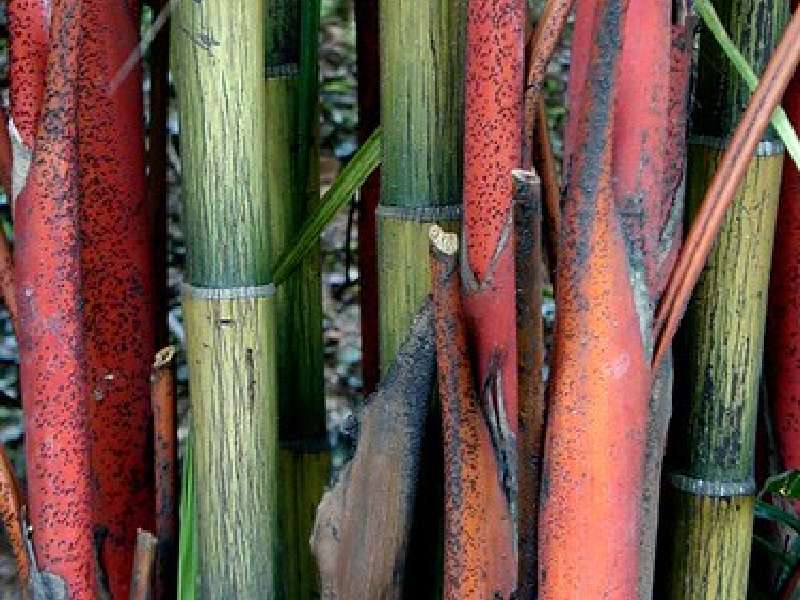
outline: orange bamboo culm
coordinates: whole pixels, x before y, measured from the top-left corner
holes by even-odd
[[[612,152],[615,108],[614,91],[619,69],[620,47],[627,10],[626,0],[598,0],[593,8],[594,20],[587,38],[592,40],[584,87],[577,96],[573,144],[572,173],[568,181],[563,212],[558,264],[556,346],[547,429],[539,538],[539,599],[548,600],[567,598],[637,598],[639,574],[640,493],[644,470],[650,386],[649,356],[645,352],[630,274],[627,242],[612,187]],[[582,534],[591,530],[591,542]]]
[[[657,340],[653,364],[655,371],[671,344],[694,287],[703,269],[724,220],[725,215],[733,200],[761,138],[800,60],[800,9],[796,9],[785,30],[780,43],[772,55],[746,110],[722,158],[716,173],[706,192],[704,200],[695,217],[667,286],[656,314],[655,329]]]
[[[461,288],[456,257],[459,239],[435,226],[431,228],[431,269],[432,273],[439,388],[442,408],[445,466],[445,513],[444,600],[462,600],[466,598],[509,598],[516,586],[516,565],[513,550],[513,527],[489,430],[474,389],[460,292]]]

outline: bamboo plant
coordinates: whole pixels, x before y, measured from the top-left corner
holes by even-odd
[[[666,502],[664,585],[670,598],[744,598],[746,593],[755,488],[753,476],[754,443],[769,268],[784,151],[774,131],[769,130],[758,147],[687,309],[676,350],[675,411],[668,464],[669,498]],[[700,40],[700,57],[687,180],[687,222],[691,222],[707,186],[751,93],[746,82],[726,59],[714,38],[705,29]],[[781,32],[787,14],[785,1],[734,2],[713,3],[735,44],[758,73],[764,68]]]
[[[317,576],[308,543],[316,507],[321,497],[329,472],[323,378],[322,311],[319,245],[317,241],[296,269],[277,290],[276,315],[281,326],[278,330],[278,387],[279,409],[279,520],[282,597],[289,599],[315,597]],[[320,11],[319,0],[270,0],[267,4],[266,35],[266,74],[267,130],[266,135],[267,201],[270,209],[272,250],[274,259],[291,246],[300,228],[319,204],[317,44]]]
[[[275,549],[277,542],[277,397],[274,287],[271,282],[271,247],[265,150],[267,146],[266,91],[263,80],[266,69],[266,3],[260,0],[244,2],[182,2],[176,11],[175,44],[183,144],[184,217],[187,252],[184,304],[192,411],[193,453],[193,483],[197,517],[195,521],[200,598],[272,598],[277,592]]]

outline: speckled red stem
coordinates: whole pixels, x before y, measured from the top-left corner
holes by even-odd
[[[464,185],[464,234],[466,253],[463,263],[464,303],[468,327],[475,351],[479,394],[483,403],[502,403],[513,433],[517,431],[517,400],[515,291],[512,222],[512,170],[521,167],[522,102],[523,92],[525,12],[525,0],[470,0],[468,4],[465,97]]]
[[[146,193],[141,68],[137,65],[113,92],[108,85],[138,43],[138,3],[123,4],[101,0],[82,0],[83,18],[79,72],[78,126],[79,134],[82,297],[88,387],[86,397],[92,432],[92,464],[94,499],[94,534],[113,597],[127,598],[137,528],[152,530],[154,501],[152,449],[149,435],[151,420],[149,374],[155,347],[155,321],[153,239],[155,207]]]
[[[439,392],[441,396],[443,423],[445,472],[445,566],[443,599],[448,600],[463,600],[468,598],[509,599],[516,586],[516,558],[514,554],[513,525],[507,501],[501,485],[501,468],[494,456],[491,436],[474,388],[463,311],[460,296],[460,285],[455,255],[448,255],[434,247],[431,251],[432,284],[435,309],[435,323]]]
[[[35,153],[25,189],[17,200],[15,211],[16,240],[15,269],[20,316],[20,376],[25,416],[29,512],[38,567],[66,580],[70,600],[94,600],[96,584],[91,522],[90,440],[85,388],[85,358],[81,330],[78,133],[77,123],[79,46],[82,26],[81,2],[77,0],[53,0],[53,20],[46,83],[48,92],[36,138]]]

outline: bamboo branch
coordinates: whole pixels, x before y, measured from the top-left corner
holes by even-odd
[[[25,541],[26,533],[23,529],[23,495],[14,471],[13,466],[8,458],[4,448],[0,447],[0,517],[13,552],[17,567],[20,586],[23,590],[27,590],[30,569],[29,564],[29,559]]]
[[[800,9],[797,9],[787,26],[780,43],[772,55],[759,84],[727,148],[714,177],[707,189],[704,200],[695,217],[658,308],[654,328],[657,338],[653,364],[654,373],[671,344],[693,289],[707,260],[731,203],[745,174],[763,133],[769,123],[772,112],[779,102],[800,60]]]
[[[546,225],[544,229],[544,239],[551,282],[555,284],[558,253],[558,242],[561,226],[561,186],[552,147],[545,100],[540,97],[536,109],[536,121],[532,157],[532,167],[541,180],[542,210]],[[526,118],[529,113],[526,109]],[[527,154],[523,154],[523,159]]]
[[[429,398],[435,377],[435,357],[432,304],[427,300],[413,321],[410,332],[377,392],[370,397],[360,418],[358,446],[354,458],[343,470],[336,485],[325,494],[319,506],[310,542],[319,567],[322,597],[331,600],[382,598],[388,600],[401,598],[404,585],[403,576],[417,486],[424,425],[429,408]],[[430,490],[420,489],[418,493],[425,494]]]
[[[155,501],[155,530],[158,547],[155,574],[154,598],[158,600],[171,598],[176,585],[177,537],[178,533],[177,512],[177,481],[178,459],[176,387],[174,367],[175,346],[168,346],[156,354],[151,373],[151,396],[154,425]]]
[[[528,54],[526,62],[528,66],[525,87],[524,106],[523,147],[523,168],[530,169],[532,157],[531,146],[535,145],[534,138],[534,133],[537,127],[538,109],[541,92],[549,63],[556,48],[575,0],[549,0],[545,6],[544,11],[536,24],[532,39],[528,45]]]
[[[514,175],[515,189],[515,243],[517,314],[517,360],[519,405],[518,466],[518,586],[517,599],[528,600],[536,599],[538,571],[538,533],[539,497],[544,444],[545,418],[544,384],[542,370],[543,365],[544,337],[541,309],[542,301],[541,204],[539,180],[532,172],[516,171]]]

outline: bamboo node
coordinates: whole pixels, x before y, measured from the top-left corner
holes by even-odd
[[[286,63],[288,64],[268,65],[266,68],[266,79],[281,79],[295,77],[299,76],[299,65],[296,63]]]
[[[672,485],[677,489],[692,495],[722,498],[736,496],[747,496],[755,494],[757,490],[755,482],[752,478],[745,481],[731,481],[727,482],[721,481],[716,481],[692,477],[681,473],[672,473],[669,478]]]
[[[184,282],[182,289],[183,295],[190,298],[195,298],[213,300],[230,300],[264,298],[270,298],[274,296],[276,289],[275,285],[271,283],[266,285],[223,288],[212,288],[198,287]]]
[[[706,147],[723,151],[728,147],[731,138],[725,138],[713,136],[697,135],[692,135],[689,140],[689,145]],[[761,140],[758,144],[754,153],[755,157],[762,157],[779,155],[785,153],[785,146],[781,140]]]
[[[433,223],[439,221],[460,221],[462,213],[461,206],[457,204],[451,205],[409,207],[407,206],[399,206],[379,205],[375,213],[377,218],[392,219],[425,223],[429,222]]]

